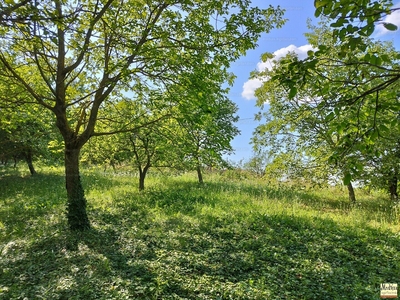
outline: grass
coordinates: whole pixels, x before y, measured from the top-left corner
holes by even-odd
[[[147,179],[147,189],[139,194],[137,190],[137,179],[128,174],[103,173],[95,170],[84,170],[83,177],[92,229],[82,233],[68,232],[64,214],[65,206],[64,180],[61,169],[42,168],[42,175],[32,177],[18,171],[0,169],[0,299],[379,299],[379,284],[400,282],[400,215],[397,207],[378,194],[369,194],[358,191],[359,203],[353,207],[348,204],[345,191],[340,189],[306,190],[285,186],[269,186],[258,180],[234,180],[215,175],[206,177],[206,185],[197,185],[194,173],[171,178],[156,176]]]

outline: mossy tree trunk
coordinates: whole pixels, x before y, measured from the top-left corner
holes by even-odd
[[[87,202],[85,197],[83,188],[81,182],[79,168],[79,160],[80,148],[65,148],[65,171],[66,179],[67,201],[67,214],[68,224],[71,230],[78,230],[82,231],[90,228],[90,223],[87,214],[86,210]]]

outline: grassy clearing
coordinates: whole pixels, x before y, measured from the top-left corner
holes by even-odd
[[[335,190],[310,191],[286,187],[270,187],[261,182],[248,180],[234,181],[218,176],[211,177],[205,185],[199,187],[193,174],[173,178],[157,177],[149,178],[146,191],[138,193],[137,180],[129,175],[85,171],[83,178],[89,205],[88,209],[93,228],[89,231],[81,233],[68,233],[64,213],[65,195],[63,178],[61,169],[45,169],[43,175],[29,177],[14,171],[0,177],[0,299],[379,299],[379,284],[388,282],[399,283],[400,279],[400,215],[397,208],[379,195],[359,194],[360,204],[353,208],[348,205],[345,191]]]

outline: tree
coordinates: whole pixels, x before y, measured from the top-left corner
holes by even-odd
[[[151,166],[160,168],[165,167],[172,167],[174,162],[173,155],[174,157],[174,150],[173,140],[171,132],[172,128],[168,128],[166,124],[160,124],[161,122],[152,127],[147,127],[129,134],[129,148],[133,155],[133,161],[139,172],[139,190],[144,190],[145,186],[144,184],[147,173]]]
[[[281,66],[283,71],[274,78],[289,90],[290,97],[294,97],[299,89],[302,89],[304,84],[313,82],[318,74],[320,81],[329,82],[329,89],[335,97],[331,105],[336,108],[333,113],[362,106],[369,99],[374,98],[375,108],[371,108],[371,115],[378,114],[378,111],[385,109],[394,110],[399,110],[399,103],[395,101],[387,102],[385,98],[389,97],[393,99],[397,98],[397,92],[392,87],[400,80],[400,69],[399,64],[400,54],[394,50],[389,54],[380,50],[368,51],[370,41],[368,38],[374,31],[376,24],[382,24],[387,30],[398,30],[394,24],[384,22],[384,17],[399,9],[391,7],[393,1],[374,1],[350,2],[346,0],[327,1],[323,0],[316,0],[314,3],[316,8],[315,15],[318,17],[322,15],[330,21],[332,30],[330,36],[338,55],[334,61],[330,61],[323,65],[320,61],[332,51],[332,44],[326,44],[326,39],[316,39],[315,51],[309,51],[307,59],[301,60],[294,58],[286,60]],[[378,124],[386,127],[397,126],[396,118],[385,118],[375,122],[371,128],[365,128],[365,134],[379,131]],[[348,77],[328,78],[325,73],[326,67],[336,67],[353,71],[346,73]],[[328,93],[327,89],[321,89],[321,93]],[[372,134],[372,140],[378,135]],[[367,68],[369,72],[362,72]],[[383,98],[382,91],[386,91]]]
[[[270,81],[266,81],[261,88],[255,92],[258,98],[257,105],[263,107],[267,100],[269,104],[269,109],[259,116],[259,120],[265,117],[265,123],[258,126],[254,133],[252,142],[256,152],[267,148],[266,156],[272,159],[271,163],[266,166],[266,173],[268,177],[297,181],[305,181],[325,185],[334,178],[343,176],[350,171],[351,162],[355,157],[355,153],[351,151],[345,152],[334,160],[329,159],[339,148],[338,141],[343,132],[349,132],[352,125],[351,115],[342,115],[340,119],[347,119],[348,123],[342,132],[332,132],[329,122],[326,117],[329,113],[330,108],[318,107],[322,98],[313,96],[313,89],[318,87],[310,85],[291,99],[288,98],[288,91]],[[356,201],[353,187],[350,181],[346,183],[349,193],[349,198],[352,203]],[[279,72],[279,63],[270,71],[264,71],[263,76],[274,76],[275,72]]]
[[[398,195],[397,191],[400,172],[400,134],[399,130],[393,130],[384,138],[379,138],[378,142],[373,145],[376,150],[376,154],[368,155],[365,159],[366,165],[362,179],[365,185],[373,188],[384,189],[389,193],[392,200],[398,199]]]
[[[256,92],[259,107],[263,107],[266,101],[270,103],[270,110],[264,114],[267,123],[258,127],[253,141],[256,147],[265,146],[270,147],[270,155],[285,153],[285,157],[290,159],[290,171],[293,175],[323,180],[327,182],[329,178],[341,176],[348,188],[350,201],[355,202],[355,195],[351,180],[360,177],[367,157],[376,152],[373,141],[377,138],[383,138],[383,134],[389,129],[383,124],[376,124],[377,120],[383,120],[391,124],[396,117],[396,109],[397,101],[393,96],[393,91],[389,89],[382,93],[381,108],[376,104],[377,97],[367,96],[361,101],[349,107],[341,104],[343,98],[350,98],[359,92],[358,87],[339,89],[339,81],[342,87],[346,86],[348,78],[352,78],[357,74],[361,76],[374,76],[373,80],[364,83],[363,87],[368,89],[373,84],[377,83],[390,65],[396,54],[391,45],[362,39],[368,46],[365,51],[355,50],[351,53],[356,58],[378,52],[387,56],[389,60],[382,64],[383,69],[377,69],[369,64],[359,65],[344,64],[341,60],[340,50],[336,46],[329,27],[323,23],[318,27],[308,24],[313,31],[306,35],[310,44],[315,47],[322,43],[332,50],[328,53],[309,53],[319,57],[315,61],[314,72],[307,74],[310,78],[289,86],[284,82],[276,83],[288,72],[292,72],[289,65],[298,61],[297,55],[291,54],[275,63],[272,69],[254,74],[266,82]],[[271,54],[265,54],[264,59],[272,59]],[[312,174],[304,174],[306,170],[311,170]],[[282,157],[278,156],[278,164]],[[288,81],[293,80],[289,76]],[[260,114],[259,119],[264,116]]]
[[[203,183],[203,179],[202,170],[203,166],[215,166],[224,164],[223,155],[233,151],[230,142],[240,132],[234,124],[240,118],[236,115],[237,107],[233,102],[225,96],[218,96],[210,94],[200,95],[200,97],[205,96],[207,99],[205,108],[192,106],[192,115],[183,115],[178,121],[180,128],[180,136],[179,147],[185,162],[189,168],[194,168],[197,173],[199,183]]]
[[[112,103],[114,92],[120,89],[130,90],[134,93],[144,85],[166,87],[180,75],[190,72],[191,68],[212,58],[227,66],[247,50],[254,47],[257,39],[261,33],[283,24],[282,10],[271,7],[267,9],[249,8],[249,1],[230,0],[226,1],[153,1],[141,0],[124,2],[113,0],[76,2],[70,1],[27,1],[22,7],[14,7],[11,1],[3,6],[3,12],[10,8],[17,19],[20,15],[25,17],[27,12],[33,13],[21,23],[16,22],[13,27],[2,27],[1,35],[0,63],[15,83],[29,92],[35,101],[52,112],[65,144],[65,167],[67,198],[67,216],[70,230],[83,230],[91,227],[86,212],[86,201],[80,178],[79,165],[80,151],[92,136],[116,133],[95,131],[103,109]],[[36,70],[31,74],[24,73],[23,65],[31,65]],[[121,126],[118,131],[131,131],[134,127]],[[238,13],[229,13],[231,8],[237,9]],[[210,16],[215,19],[211,23]]]
[[[257,176],[260,177],[264,177],[266,174],[266,169],[267,165],[271,163],[270,158],[271,160],[270,154],[266,150],[261,147],[256,147],[251,158],[243,163],[243,168],[251,172]]]
[[[18,159],[25,159],[31,175],[35,175],[36,171],[33,164],[34,157],[39,155],[44,157],[48,156],[48,145],[54,131],[50,122],[50,118],[49,113],[42,108],[38,106],[18,105],[18,107],[9,107],[4,104],[0,96],[0,110],[1,114],[0,125],[0,156],[4,162],[10,159],[14,159],[14,168]],[[9,96],[4,88],[1,84],[0,89],[6,97]],[[20,97],[24,97],[23,92]],[[30,97],[25,94],[25,97]]]
[[[125,110],[140,113],[141,117],[137,115],[118,114],[120,122],[139,124],[144,115],[148,124],[151,119],[152,124],[124,133],[119,134],[110,141],[105,148],[101,146],[97,147],[94,155],[90,154],[91,159],[100,155],[100,161],[112,161],[117,157],[126,161],[132,161],[139,172],[139,189],[143,191],[145,177],[150,167],[186,169],[196,169],[198,176],[199,182],[203,183],[202,169],[204,165],[213,166],[223,163],[222,155],[232,150],[230,142],[238,132],[234,124],[238,118],[235,114],[237,110],[237,106],[226,97],[230,88],[220,88],[225,84],[231,85],[233,81],[233,74],[228,73],[226,68],[211,61],[195,68],[191,74],[187,74],[178,84],[169,86],[168,90],[161,94],[151,89],[146,89],[146,94],[139,95],[141,100],[134,103],[127,101],[119,101],[114,107],[113,111],[108,111],[108,119],[117,119],[115,111]]]
[[[174,106],[169,107],[166,97],[151,91],[147,98],[133,103],[129,101],[121,101],[114,107],[119,110],[127,110],[134,111],[138,114],[129,115],[125,113],[121,114],[122,120],[128,123],[134,123],[138,124],[136,129],[128,132],[124,132],[113,136],[106,136],[107,139],[111,139],[112,150],[106,149],[107,154],[102,156],[108,156],[109,161],[117,160],[131,164],[136,168],[139,173],[139,190],[144,190],[145,186],[145,179],[148,172],[151,167],[163,168],[166,167],[172,167],[175,162],[175,158],[174,139],[177,124],[171,117],[174,111]],[[145,126],[139,127],[140,119],[146,119]],[[100,140],[100,145],[104,144]],[[101,154],[105,150],[100,150]],[[111,112],[111,115],[116,115]]]
[[[351,52],[357,49],[363,51],[367,49],[368,43],[365,37],[371,36],[374,32],[377,25],[383,25],[385,29],[395,31],[398,29],[396,25],[385,21],[385,17],[400,9],[400,8],[392,8],[393,0],[373,1],[367,1],[352,3],[346,0],[324,1],[326,0],[315,0],[315,17],[324,16],[333,22],[329,25],[333,28],[332,33],[332,37],[335,41],[340,43],[338,47],[340,55],[345,61],[351,58]],[[363,94],[357,96],[354,100],[360,99],[369,94],[385,89],[400,79],[400,70],[396,67],[388,69],[383,81],[376,85],[372,85],[369,89],[364,90]],[[387,55],[382,53],[373,53],[375,55],[359,57],[358,60],[351,60],[352,64],[356,64],[361,65],[366,63],[379,68],[383,62],[387,61]],[[324,53],[330,50],[322,46],[325,44],[320,44],[319,52]],[[312,56],[304,62],[307,66],[313,60]]]

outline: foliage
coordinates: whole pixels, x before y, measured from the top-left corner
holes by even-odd
[[[396,86],[400,78],[399,65],[400,54],[389,46],[385,45],[375,47],[371,47],[371,41],[368,37],[374,32],[375,24],[380,18],[398,9],[389,9],[393,1],[363,1],[357,4],[346,0],[329,1],[317,0],[315,4],[317,16],[324,15],[332,22],[330,25],[332,30],[330,42],[326,43],[326,39],[316,39],[314,43],[315,50],[308,53],[308,57],[301,61],[295,58],[286,60],[282,66],[282,72],[274,78],[289,90],[289,95],[292,99],[303,87],[306,83],[310,84],[315,82],[316,74],[319,78],[317,83],[322,87],[317,96],[329,94],[333,96],[330,103],[333,109],[331,117],[338,116],[342,110],[355,110],[370,102],[376,105],[370,105],[369,115],[376,117],[381,112],[383,116],[385,110],[398,111],[399,106]],[[397,117],[392,114],[390,118],[386,117],[374,118],[373,124],[364,124],[364,119],[360,116],[360,125],[366,138],[375,143],[379,132],[383,133],[384,128],[396,127],[398,123]],[[338,77],[325,75],[326,68],[335,68],[345,73]],[[338,51],[334,61],[330,60],[323,63],[333,50]],[[395,29],[394,24],[384,24],[387,29]],[[346,126],[342,121],[339,126]]]
[[[39,107],[30,107],[26,105],[20,105],[16,108],[7,106],[5,98],[1,97],[0,102],[1,119],[0,120],[0,155],[2,162],[6,162],[12,159],[16,165],[18,159],[22,159],[26,161],[31,173],[35,174],[36,172],[33,166],[33,161],[35,157],[50,158],[50,153],[48,147],[49,142],[55,138],[55,131],[50,121],[51,119],[48,112]],[[25,96],[20,95],[21,98]]]
[[[0,177],[0,254],[0,298],[9,299],[33,298],[56,299],[64,298],[71,299],[275,299],[379,299],[379,284],[386,282],[395,282],[400,271],[398,247],[399,211],[376,194],[368,195],[361,193],[360,204],[351,209],[341,190],[306,191],[283,186],[268,186],[255,179],[224,182],[217,176],[210,182],[200,186],[194,180],[194,175],[172,178],[149,178],[148,190],[141,194],[131,185],[132,177],[119,173],[107,173],[85,170],[83,183],[88,191],[89,213],[92,220],[92,230],[64,234],[67,224],[64,212],[64,197],[62,169],[45,170],[37,177],[21,177],[17,174]]]
[[[41,2],[24,1],[17,5],[12,1],[5,2],[0,11],[2,16],[0,32],[0,61],[4,78],[11,79],[12,85],[25,90],[36,103],[51,111],[64,141],[67,200],[67,208],[79,207],[81,203],[86,203],[79,179],[79,157],[82,147],[94,136],[132,131],[138,124],[125,124],[102,117],[103,111],[114,103],[123,92],[131,92],[134,99],[151,90],[161,94],[174,84],[188,85],[183,80],[190,77],[195,69],[211,60],[226,68],[249,49],[254,48],[261,33],[270,31],[274,26],[280,27],[284,22],[281,9],[270,7],[266,9],[249,8],[250,0],[200,1],[147,1],[143,0],[123,2],[114,0],[77,2],[73,1],[46,0]],[[88,219],[83,208],[67,214],[77,216],[70,220],[70,229],[81,230],[91,226],[88,222],[83,225],[74,219]],[[110,127],[101,124],[103,120],[106,124],[112,121],[121,126],[115,131],[100,132]],[[12,104],[18,99],[10,98]]]
[[[262,177],[266,174],[266,170],[267,166],[271,163],[271,158],[268,152],[268,151],[258,148],[248,160],[243,163],[243,168],[251,172],[257,176]]]
[[[86,162],[111,164],[114,168],[117,162],[132,163],[141,175],[138,188],[143,189],[145,176],[150,167],[161,168],[173,168],[181,170],[199,170],[205,166],[212,167],[218,167],[224,165],[223,155],[232,151],[230,143],[233,138],[239,131],[234,124],[238,119],[236,105],[227,96],[229,88],[221,89],[222,84],[231,84],[232,74],[227,73],[225,69],[210,62],[196,70],[192,79],[206,77],[197,83],[195,87],[178,85],[171,86],[167,92],[160,94],[153,91],[132,103],[129,99],[116,101],[113,107],[103,112],[103,118],[110,120],[118,119],[118,122],[126,124],[136,124],[137,129],[126,132],[122,132],[114,136],[103,136],[90,142],[90,146],[83,153]],[[105,130],[118,131],[118,127],[110,123]],[[198,181],[203,181],[201,176]],[[213,77],[209,74],[213,72]],[[190,79],[191,84],[194,80]]]
[[[329,52],[317,51],[308,54],[315,58],[312,72],[307,72],[307,78],[297,77],[298,81],[292,85],[294,76],[300,76],[291,67],[296,63],[300,63],[296,55],[291,53],[284,58],[274,62],[273,69],[252,74],[266,81],[256,92],[258,99],[257,105],[262,108],[269,102],[269,110],[258,115],[258,119],[265,118],[266,122],[257,128],[253,140],[255,147],[268,147],[270,155],[275,156],[274,164],[268,169],[275,173],[281,169],[285,171],[272,176],[295,178],[300,177],[326,183],[332,178],[342,177],[346,185],[362,176],[364,166],[368,165],[372,157],[378,157],[390,149],[384,149],[384,140],[394,139],[398,130],[398,101],[395,93],[397,85],[373,95],[367,95],[359,101],[351,102],[344,100],[360,94],[360,89],[371,87],[385,77],[387,68],[396,68],[398,63],[396,59],[397,55],[391,44],[376,42],[364,38],[367,47],[363,53],[358,49],[352,50],[352,57],[356,60],[360,57],[377,53],[386,55],[389,59],[381,63],[381,68],[368,64],[360,65],[342,61],[340,51],[332,37],[332,30],[323,22],[318,26],[309,25],[312,32],[306,34],[310,44],[316,49],[322,44],[331,50]],[[349,83],[355,76],[366,79],[362,86]],[[385,161],[390,169],[394,162]],[[292,74],[282,79],[288,72]],[[269,53],[264,56],[271,59]]]
[[[206,93],[202,96],[207,97],[206,108],[192,106],[192,115],[181,115],[177,120],[180,127],[180,135],[178,143],[181,148],[176,150],[184,157],[183,161],[187,166],[188,169],[197,169],[199,182],[203,182],[200,169],[204,166],[215,167],[226,166],[222,156],[233,151],[230,142],[239,132],[238,128],[235,125],[239,118],[236,114],[238,108],[232,101],[225,96],[218,96]]]
[[[382,19],[386,16],[399,9],[390,7],[394,4],[392,0],[374,1],[367,0],[355,3],[347,0],[337,0],[333,1],[319,0],[314,0],[315,9],[315,17],[325,16],[333,21],[330,25],[333,29],[333,36],[337,39],[343,42],[340,48],[342,53],[350,49],[354,50],[355,48],[366,49],[367,45],[360,37],[363,37],[372,35],[375,29],[376,24],[381,24],[388,30],[394,31],[397,30],[397,26],[390,23],[383,22]]]

